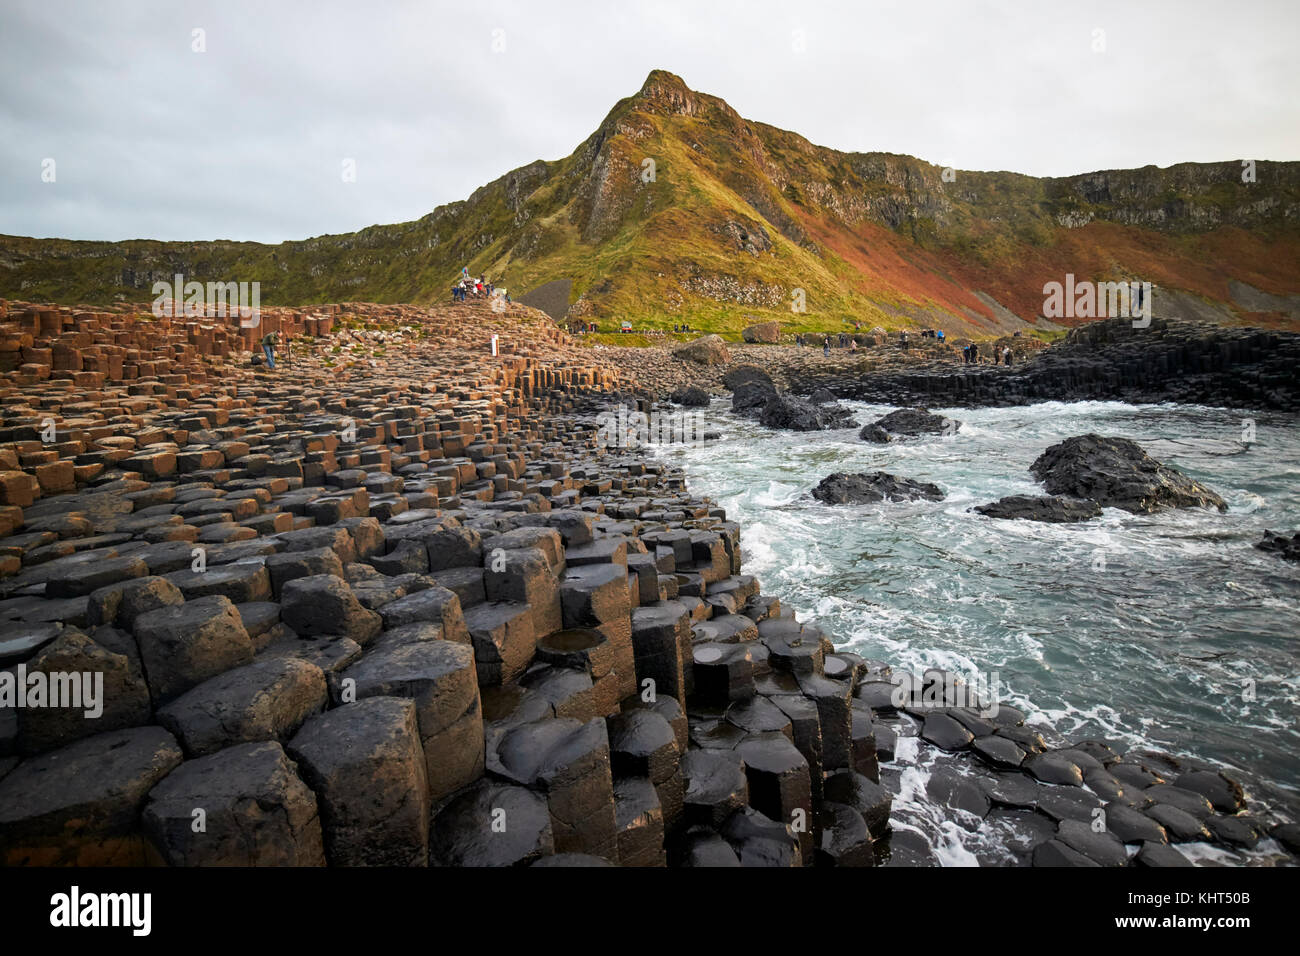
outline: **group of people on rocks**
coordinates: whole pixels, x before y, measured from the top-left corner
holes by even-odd
[[[856,339],[848,333],[842,332],[834,336],[824,335],[821,343],[824,354],[828,354],[832,345],[852,351],[856,351],[858,347]],[[810,336],[799,333],[794,336],[795,344],[800,347],[815,345],[815,336]]]
[[[491,297],[497,289],[486,275],[481,275],[476,279],[469,274],[468,267],[463,267],[460,275],[451,289],[453,302],[464,302],[470,297]],[[508,293],[501,291],[507,302],[511,302]]]
[[[675,324],[673,328],[674,333],[687,333],[695,331],[687,324],[680,324],[682,325]]]
[[[963,358],[964,364],[980,364],[979,346],[977,342],[973,342],[963,347]],[[992,364],[1002,364],[1008,366],[1012,365],[1013,359],[1012,350],[1008,347],[1004,347],[1000,355],[995,349],[992,354]]]

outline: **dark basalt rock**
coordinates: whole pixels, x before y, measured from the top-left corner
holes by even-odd
[[[1096,501],[1059,496],[1043,496],[1011,495],[986,505],[976,506],[973,511],[992,518],[1028,520],[1053,523],[1070,523],[1090,520],[1101,515],[1102,510]]]
[[[1102,866],[1087,856],[1073,849],[1060,840],[1054,839],[1038,845],[1034,850],[1032,857],[1032,866],[1037,867],[1097,867]]]
[[[938,768],[932,772],[926,787],[927,793],[932,800],[951,809],[962,811],[982,820],[988,814],[991,807],[990,799],[978,783],[948,768]],[[960,822],[969,829],[975,829],[979,824],[972,824],[968,821]]]
[[[1211,814],[1213,807],[1208,799],[1196,792],[1167,784],[1160,784],[1151,787],[1144,791],[1145,796],[1158,804],[1173,806],[1203,821]]]
[[[1189,842],[1208,841],[1213,837],[1200,819],[1169,803],[1158,803],[1145,811],[1146,815],[1160,824],[1165,830],[1171,842]]]
[[[795,374],[788,370],[792,388],[804,394],[819,386],[831,387],[842,397],[893,405],[920,404],[959,407],[994,407],[1053,401],[1117,400],[1134,403],[1179,402],[1219,406],[1300,410],[1300,334],[1247,327],[1224,327],[1210,322],[1154,316],[1148,325],[1136,329],[1129,317],[1090,322],[1071,330],[1065,340],[1014,366],[965,366],[944,362],[866,376],[812,364]]]
[[[1227,511],[1227,504],[1212,490],[1152,458],[1133,441],[1090,434],[1068,439],[1047,449],[1030,467],[1030,472],[1041,481],[1050,494],[1092,499],[1106,507],[1116,507],[1134,513],[1150,513],[1173,507],[1214,507],[1221,511]]]
[[[828,389],[823,387],[815,390],[808,396],[808,400],[817,405],[827,404],[838,400],[836,395]]]
[[[551,821],[546,798],[521,787],[482,779],[458,794],[434,817],[430,839],[430,864],[437,866],[512,866],[527,865],[552,853],[554,849]],[[505,827],[493,827],[496,820],[506,821]]]
[[[1285,823],[1272,828],[1270,835],[1289,852],[1293,855],[1300,856],[1300,823]]]
[[[1079,787],[1059,786],[1052,786],[1044,789],[1038,796],[1037,805],[1040,811],[1059,823],[1069,820],[1091,824],[1094,818],[1094,811],[1102,805],[1102,801],[1094,794]]]
[[[1292,561],[1300,561],[1300,532],[1290,536],[1281,533],[1265,530],[1262,540],[1255,545],[1257,549],[1277,554],[1284,559]]]
[[[723,375],[721,380],[724,387],[733,392],[737,391],[741,385],[751,383],[760,383],[769,386],[775,391],[774,384],[769,374],[759,367],[747,364],[736,366],[730,369]]]
[[[982,758],[991,765],[997,768],[1015,769],[1019,768],[1025,757],[1025,753],[1012,741],[1004,737],[999,737],[995,735],[989,735],[975,740],[972,745],[972,749]]]
[[[1074,820],[1065,820],[1060,823],[1058,837],[1063,843],[1102,866],[1126,866],[1128,861],[1123,843],[1115,836],[1108,832],[1095,832],[1089,824]]]
[[[1070,760],[1055,753],[1043,753],[1029,757],[1023,764],[1024,769],[1043,783],[1072,786],[1082,786],[1083,778],[1081,769]]]
[[[1110,803],[1105,806],[1105,821],[1107,830],[1123,842],[1129,844],[1163,844],[1168,842],[1167,834],[1161,825],[1145,814],[1120,803]]]
[[[855,504],[880,502],[884,500],[901,501],[923,499],[937,501],[944,499],[944,493],[937,485],[894,476],[881,471],[858,474],[835,473],[823,479],[812,492],[814,497],[829,504]]]
[[[757,415],[770,399],[777,395],[777,391],[770,381],[745,381],[740,383],[733,389],[732,402],[732,410],[738,414]]]
[[[907,437],[917,437],[928,434],[955,434],[962,424],[955,420],[929,412],[927,408],[904,408],[890,413],[863,428],[859,436],[863,440],[875,443],[886,443]]]
[[[706,407],[710,401],[710,395],[700,387],[688,386],[673,391],[669,396],[671,401],[677,404],[689,407]]]
[[[1153,868],[1188,867],[1195,866],[1174,847],[1159,843],[1150,843],[1143,843],[1142,848],[1134,858],[1134,864],[1138,866]]]
[[[818,406],[807,400],[776,392],[766,401],[759,416],[760,423],[768,427],[789,429],[799,431],[813,431],[852,427],[856,425],[849,410],[836,406]]]
[[[945,714],[935,713],[926,716],[921,734],[922,738],[947,751],[955,751],[967,747],[974,739],[973,735],[957,721]]]
[[[1254,847],[1259,841],[1260,835],[1248,818],[1215,814],[1206,820],[1207,827],[1217,842],[1249,848]]]

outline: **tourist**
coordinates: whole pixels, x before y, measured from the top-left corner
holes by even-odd
[[[943,330],[939,330],[936,332],[937,340],[942,344],[945,340],[945,333]]]
[[[973,342],[970,347],[972,364],[978,364],[979,360],[978,348],[978,344]]]
[[[830,339],[829,335],[824,337],[823,346],[823,353],[825,357],[829,357],[830,353]]]
[[[270,369],[275,369],[274,348],[278,341],[278,335],[274,330],[266,334],[262,339],[262,345],[266,360],[267,367]]]
[[[849,350],[852,352],[856,352],[858,347],[857,344],[856,339],[851,338],[849,341]]]
[[[963,346],[962,351],[964,364],[970,364],[971,360],[970,345],[968,344]]]
[[[1003,353],[1003,361],[1004,365],[1009,366],[1012,364],[1012,352],[1009,347],[1005,347]]]

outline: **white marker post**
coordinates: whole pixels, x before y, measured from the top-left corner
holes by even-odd
[[[494,333],[491,337],[491,353],[493,357],[498,356],[499,353],[499,349],[498,345],[499,335]]]

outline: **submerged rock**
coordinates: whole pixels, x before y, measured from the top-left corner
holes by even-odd
[[[829,504],[860,503],[872,503],[885,500],[898,501],[922,499],[938,501],[944,499],[944,493],[937,485],[894,476],[881,471],[858,474],[835,473],[823,479],[812,492],[814,497]]]
[[[927,434],[955,434],[961,425],[959,421],[931,413],[927,408],[903,408],[892,412],[863,428],[859,436],[864,440],[875,443],[888,443],[903,437],[916,437]]]
[[[1275,553],[1287,560],[1294,561],[1300,561],[1300,532],[1288,537],[1286,534],[1266,530],[1261,541],[1256,544],[1256,548],[1265,551]]]
[[[1001,519],[1019,519],[1055,523],[1067,523],[1085,521],[1100,516],[1102,510],[1096,501],[1062,496],[1041,496],[1011,495],[986,505],[976,506],[973,510],[985,516]]]
[[[1030,467],[1030,472],[1041,481],[1050,494],[1093,499],[1103,506],[1120,508],[1133,513],[1150,513],[1173,507],[1214,507],[1221,511],[1228,510],[1224,500],[1209,488],[1150,457],[1141,447],[1131,440],[1089,434],[1070,438],[1047,449]]]

